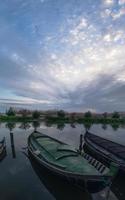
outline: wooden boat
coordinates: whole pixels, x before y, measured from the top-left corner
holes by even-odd
[[[83,187],[88,191],[94,193],[99,191],[103,189],[107,186],[111,184],[112,179],[117,170],[117,166],[112,166],[111,169],[107,168],[104,169],[106,170],[98,170],[94,167],[94,163],[93,166],[89,163],[87,159],[86,159],[78,153],[76,149],[58,140],[44,134],[38,132],[34,132],[29,136],[28,141],[28,150],[37,161],[51,172],[56,175],[59,176],[64,179]]]
[[[0,161],[4,160],[3,159],[6,155],[6,150],[5,137],[0,141]]]
[[[123,172],[124,171],[125,173],[125,146],[119,144],[108,140],[93,134],[87,131],[85,134],[84,139],[85,143],[83,148],[84,148],[85,151],[89,153],[96,158],[109,166],[111,162],[113,162],[119,165],[119,170]]]

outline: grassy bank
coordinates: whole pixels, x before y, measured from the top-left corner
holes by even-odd
[[[105,119],[101,118],[82,118],[74,119],[66,118],[52,117],[48,117],[47,120],[53,123],[63,122],[66,123],[75,123],[73,122],[82,123],[93,123],[91,124],[95,123],[97,124],[100,123],[98,124],[102,123],[100,124],[107,123],[105,124],[118,123],[125,123],[125,118],[109,118]]]
[[[25,117],[11,116],[0,116],[0,122],[10,122],[8,121],[21,122],[25,121],[29,122],[33,121],[33,118],[31,117]]]
[[[99,124],[97,123],[101,124],[105,124],[103,123],[107,124],[118,123],[123,123],[124,125],[125,121],[125,118],[105,118],[107,119],[101,118],[81,118],[73,119],[66,117],[68,118],[64,117],[48,117],[44,119],[46,120],[44,121],[47,121],[51,123],[80,123],[80,124],[82,123]],[[31,122],[35,120],[37,120],[32,117],[32,116],[25,117],[17,116],[0,116],[0,122],[6,122],[10,121],[19,122],[28,121],[26,122]]]

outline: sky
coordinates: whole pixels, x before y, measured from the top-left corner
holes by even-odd
[[[96,112],[100,112],[125,111],[125,0],[38,0],[5,0],[0,2],[0,104],[19,106],[41,109],[45,110],[52,109],[63,109],[69,111],[77,111],[83,112],[89,110]]]

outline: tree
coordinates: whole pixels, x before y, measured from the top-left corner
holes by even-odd
[[[24,119],[25,118],[28,116],[29,113],[28,110],[24,109],[22,109],[21,111],[20,109],[20,113]]]
[[[8,111],[5,113],[9,116],[15,116],[15,114],[16,114],[14,109],[11,107],[10,107]]]
[[[32,117],[35,119],[39,119],[40,117],[40,112],[36,110],[36,112],[35,110],[32,114]]]
[[[105,112],[102,114],[104,118],[105,120],[108,116],[107,112]]]
[[[119,113],[115,111],[112,115],[112,118],[119,119],[117,118],[121,118],[120,117]]]
[[[63,110],[59,110],[57,113],[58,117],[60,118],[64,118],[65,116],[65,112]]]
[[[70,119],[71,121],[75,121],[76,119],[76,113],[71,113],[70,115]]]
[[[85,113],[84,116],[86,118],[91,118],[92,116],[91,112],[89,111]]]

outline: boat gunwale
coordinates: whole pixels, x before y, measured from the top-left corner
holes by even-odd
[[[86,130],[85,136],[86,138],[87,136],[86,135],[91,135],[99,138],[111,143],[117,145],[115,146],[120,146],[125,148],[125,146],[121,144],[115,142],[107,139],[94,134],[87,131]],[[91,140],[90,137],[89,139]],[[100,146],[99,144],[98,146]],[[103,148],[103,147],[102,146],[102,148]]]
[[[33,132],[30,134],[37,133],[41,135],[36,138],[42,137],[46,137],[50,138],[55,141],[61,144],[65,144],[65,145],[67,144],[59,140],[57,140],[57,139],[52,137],[48,135],[46,135],[40,132],[37,131]]]

